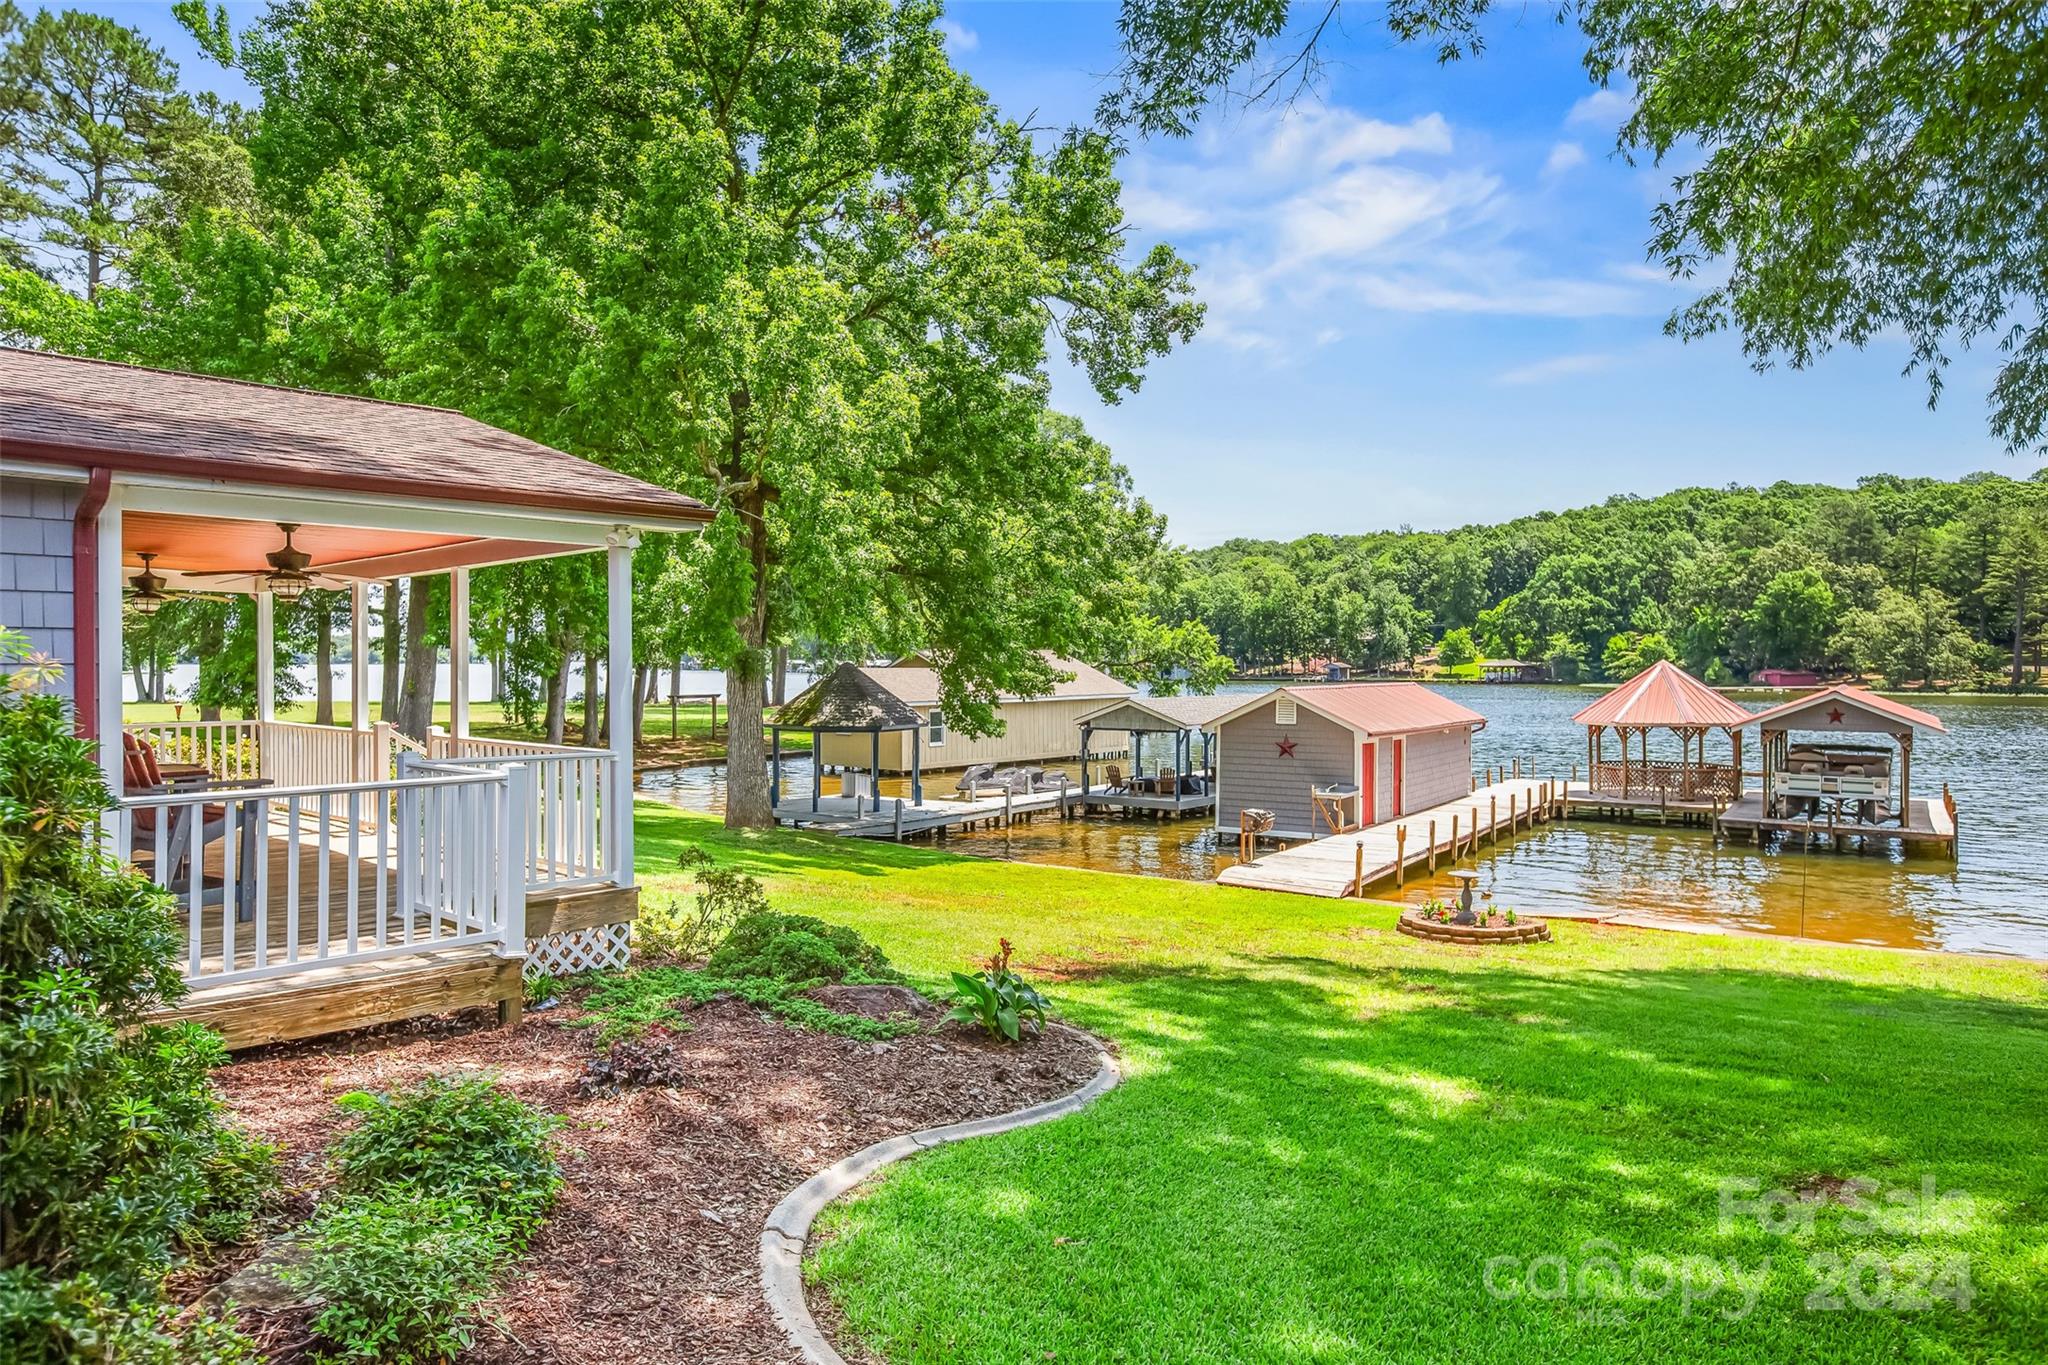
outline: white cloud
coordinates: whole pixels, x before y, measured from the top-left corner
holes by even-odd
[[[1287,265],[1323,258],[1350,258],[1370,254],[1404,236],[1436,234],[1454,218],[1479,215],[1500,185],[1495,177],[1468,171],[1434,174],[1397,167],[1368,166],[1350,170],[1280,204],[1277,211],[1278,240]]]
[[[1597,125],[1612,129],[1618,128],[1633,112],[1635,101],[1632,95],[1610,89],[1600,89],[1576,101],[1567,114],[1564,121],[1566,126]]]
[[[1141,185],[1125,187],[1120,201],[1128,221],[1139,231],[1158,234],[1188,233],[1209,226],[1215,218],[1209,209],[1176,196]]]
[[[979,47],[978,33],[949,18],[940,18],[935,26],[944,37],[948,52],[957,53],[974,51]]]
[[[1551,148],[1543,167],[1544,176],[1556,176],[1581,165],[1586,159],[1585,151],[1579,143],[1570,141],[1560,141]]]
[[[1340,107],[1326,105],[1300,109],[1280,120],[1257,158],[1260,169],[1270,175],[1329,172],[1361,163],[1386,160],[1408,153],[1447,155],[1453,150],[1451,126],[1440,114],[1432,113],[1399,125],[1362,117]]]
[[[1617,363],[1619,357],[1611,353],[1591,352],[1560,355],[1507,370],[1496,376],[1496,382],[1505,385],[1532,385],[1605,370]]]

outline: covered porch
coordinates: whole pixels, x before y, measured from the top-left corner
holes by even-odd
[[[492,1001],[516,1013],[521,973],[623,965],[637,900],[632,867],[632,561],[643,530],[692,531],[708,516],[694,501],[446,411],[37,355],[16,358],[9,403],[26,392],[31,410],[9,412],[8,471],[80,485],[73,560],[80,635],[74,672],[80,732],[94,740],[117,803],[103,831],[109,846],[171,894],[189,993],[178,1012],[220,1023],[233,1047]],[[471,574],[489,566],[588,552],[606,556],[606,698],[614,724],[608,747],[590,749],[470,734]],[[247,719],[123,724],[123,625],[181,593],[245,595],[254,606],[255,709]],[[448,576],[448,726],[415,738],[370,717],[370,585],[438,574]],[[313,587],[349,593],[350,724],[314,725],[279,719],[276,644],[279,608]],[[15,435],[26,415],[36,439]]]
[[[1244,702],[1239,695],[1141,696],[1109,704],[1080,718],[1083,806],[1177,816],[1214,811],[1216,802],[1215,723]],[[1115,763],[1092,764],[1093,737],[1100,732],[1120,733],[1129,737],[1130,771]],[[1152,771],[1147,771],[1147,740],[1151,741]]]

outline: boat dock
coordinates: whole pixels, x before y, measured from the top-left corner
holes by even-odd
[[[1839,848],[1856,839],[1897,841],[1903,844],[1936,844],[1953,856],[1956,852],[1957,824],[1952,798],[1945,789],[1940,799],[1911,798],[1906,822],[1879,824],[1818,818],[1766,818],[1762,793],[1749,793],[1721,812],[1716,823],[1723,832],[1748,835],[1752,842],[1760,842],[1767,833],[1781,834],[1790,839],[1824,843]]]
[[[877,810],[874,797],[820,796],[814,805],[810,797],[782,802],[773,809],[778,824],[821,830],[846,837],[900,839],[959,830],[1006,827],[1017,822],[1029,822],[1043,813],[1072,818],[1090,808],[1111,808],[1149,812],[1163,817],[1213,808],[1213,797],[1171,797],[1108,790],[1102,783],[1085,790],[1071,784],[1059,788],[1028,793],[979,793],[972,798],[929,800],[919,804],[900,797],[882,797]]]
[[[1512,778],[1478,786],[1467,796],[1361,829],[1297,844],[1224,869],[1215,879],[1221,884],[1333,898],[1362,895],[1367,888],[1389,880],[1402,881],[1409,870],[1421,866],[1433,872],[1440,860],[1454,861],[1479,847],[1564,813],[1563,784],[1550,779]]]

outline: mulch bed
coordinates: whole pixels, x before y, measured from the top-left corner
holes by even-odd
[[[689,1027],[652,1038],[653,1072],[676,1079],[672,1085],[585,1086],[594,1031],[572,1027],[574,1007],[529,1014],[518,1029],[498,1030],[482,1012],[252,1051],[217,1073],[219,1087],[242,1124],[285,1147],[281,1170],[299,1217],[328,1178],[322,1151],[343,1125],[332,1099],[350,1090],[390,1088],[436,1072],[482,1069],[525,1100],[567,1120],[555,1139],[567,1184],[551,1216],[493,1306],[501,1328],[487,1329],[464,1359],[475,1362],[775,1362],[796,1360],[761,1298],[757,1250],[762,1222],[784,1193],[820,1168],[887,1136],[1007,1111],[1071,1092],[1095,1074],[1097,1046],[1059,1028],[1021,1047],[1001,1045],[950,1023],[880,1044],[799,1030],[738,1000],[720,999],[688,1012]],[[276,1360],[295,1360],[310,1351],[305,1309],[244,1315]]]

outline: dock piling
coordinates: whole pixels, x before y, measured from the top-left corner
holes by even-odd
[[[1362,898],[1364,882],[1364,851],[1362,843],[1356,843],[1354,847],[1354,873],[1352,887],[1352,896]]]
[[[1397,889],[1405,885],[1405,844],[1407,828],[1405,824],[1396,826],[1396,855],[1395,864]]]
[[[1429,835],[1428,868],[1433,875],[1436,870],[1437,838],[1437,823],[1433,818],[1429,823]]]
[[[1489,845],[1497,843],[1498,793],[1489,795],[1489,817],[1487,827]]]
[[[1456,862],[1460,856],[1460,829],[1459,816],[1455,813],[1451,815],[1450,856],[1452,861]]]

